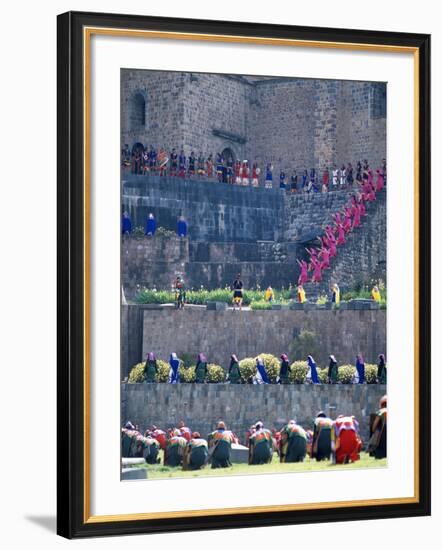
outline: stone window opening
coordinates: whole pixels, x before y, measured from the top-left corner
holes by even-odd
[[[386,118],[386,83],[375,83],[370,87],[369,100],[369,115],[371,119]]]
[[[146,126],[146,101],[142,93],[138,92],[133,95],[131,102],[130,119],[132,129],[137,129]]]

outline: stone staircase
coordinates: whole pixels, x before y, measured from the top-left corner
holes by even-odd
[[[306,283],[304,287],[308,301],[316,301],[317,297],[324,294],[330,297],[330,287],[334,282],[340,286],[341,296],[345,292],[351,290],[358,284],[369,285],[380,279],[386,280],[386,188],[377,194],[376,201],[366,203],[366,216],[361,218],[361,225],[346,236],[346,243],[338,247],[337,255],[330,262],[330,268],[322,272],[322,281],[318,283]],[[343,272],[346,278],[341,277]]]

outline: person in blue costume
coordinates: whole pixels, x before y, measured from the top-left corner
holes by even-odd
[[[180,381],[180,375],[179,371],[180,367],[180,361],[176,353],[172,353],[170,356],[169,365],[170,365],[169,376],[169,383],[174,384],[179,383]]]
[[[310,354],[307,359],[308,369],[306,376],[306,380],[305,378],[306,383],[319,384],[320,382],[318,376],[317,370],[317,366],[312,356]]]
[[[125,235],[129,235],[132,231],[132,223],[129,214],[126,212],[123,213],[122,222],[122,234]]]
[[[145,235],[148,236],[152,236],[152,238],[155,234],[156,228],[156,221],[154,215],[150,213],[147,218],[145,228]]]
[[[270,380],[268,375],[266,371],[265,365],[263,359],[257,356],[256,361],[256,367],[257,371],[255,377],[255,383],[258,384],[269,384]]]
[[[157,157],[157,153],[153,145],[152,144],[149,153],[149,168],[151,172],[155,171],[156,169]]]
[[[183,216],[180,216],[177,223],[177,235],[180,237],[186,237],[187,235],[187,223],[184,218]]]
[[[361,353],[356,356],[356,366],[355,383],[362,384],[366,383],[365,382],[365,364]]]
[[[279,178],[280,180],[280,189],[285,190],[286,188],[286,177],[285,172],[281,169]]]

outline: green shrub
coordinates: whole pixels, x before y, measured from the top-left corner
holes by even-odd
[[[308,366],[306,361],[294,361],[290,367],[290,373],[289,378],[292,383],[299,384],[303,383],[305,379],[308,370]]]
[[[180,381],[184,383],[190,383],[195,382],[195,366],[192,366],[188,367],[184,367],[180,368]]]
[[[144,382],[144,370],[145,362],[137,364],[131,369],[128,380],[129,383],[140,383]],[[157,358],[158,375],[157,373],[157,382],[167,382],[169,374],[170,367],[168,363]]]
[[[319,295],[316,301],[317,306],[318,305],[322,305],[327,303],[328,301],[328,297],[326,294],[323,294]]]
[[[239,362],[239,366],[241,374],[242,379],[247,382],[251,377],[255,375],[256,371],[256,363],[254,358],[244,358]]]
[[[263,300],[258,300],[260,301],[252,301],[250,304],[251,309],[254,310],[271,310],[272,308],[272,304]]]
[[[367,364],[369,363],[365,364],[365,372],[366,382],[369,384],[375,384],[377,380],[377,365],[373,364]]]
[[[145,228],[141,226],[136,226],[138,227],[135,227],[131,234],[132,237],[138,239],[143,238],[145,235]]]
[[[143,289],[137,294],[136,301],[141,304],[156,304],[173,303],[175,300],[175,294],[171,291],[163,290]]]
[[[220,383],[225,381],[226,375],[224,370],[222,366],[214,364],[208,364],[208,374],[207,381],[210,383]]]

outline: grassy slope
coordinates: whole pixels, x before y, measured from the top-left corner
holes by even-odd
[[[307,457],[303,463],[280,463],[275,454],[271,464],[251,466],[247,464],[234,464],[231,468],[215,469],[211,469],[210,466],[198,471],[184,471],[180,468],[176,468],[165,466],[161,464],[155,465],[142,465],[143,468],[148,468],[148,479],[158,479],[181,478],[215,476],[261,474],[298,472],[317,471],[330,471],[339,469],[374,468],[384,467],[388,464],[386,459],[377,460],[371,457],[366,453],[361,453],[361,460],[353,464],[341,465],[333,465],[329,461],[317,462]]]

